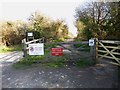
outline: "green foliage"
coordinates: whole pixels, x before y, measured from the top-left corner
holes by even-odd
[[[92,60],[86,59],[79,59],[75,64],[79,67],[87,67],[95,64],[96,63]]]
[[[58,45],[55,43],[45,43],[44,49],[45,48],[46,50],[50,50],[52,47],[56,47]]]
[[[0,48],[0,53],[2,53],[14,51],[21,51],[22,49],[22,45],[20,43],[19,45],[15,45],[9,46],[8,47],[4,45],[1,45]]]
[[[90,47],[86,44],[87,45],[83,44],[74,44],[74,47],[77,48],[81,47],[82,45],[82,48],[88,48]]]
[[[45,56],[44,55],[42,56],[28,56],[24,58],[20,59],[20,61],[16,62],[18,63],[13,64],[13,67],[17,69],[20,69],[28,67],[32,65],[36,62],[36,63],[43,59]]]
[[[38,38],[44,37],[47,42],[55,40],[64,40],[68,35],[68,27],[64,20],[55,20],[57,21],[52,20],[49,18],[41,14],[41,13],[36,12],[32,14],[29,19],[29,23],[26,23],[21,21],[17,21],[11,22],[12,21],[2,22],[0,24],[0,38],[2,38],[2,43],[3,43],[7,46],[18,44],[21,44],[22,39],[25,38],[25,35],[27,31],[31,31],[34,32],[36,40]]]
[[[82,40],[77,37],[75,37],[74,40],[76,42],[80,42]]]
[[[45,51],[45,55],[41,56],[28,56],[24,58],[23,58],[12,66],[17,69],[22,69],[30,66],[34,64],[34,63],[38,63],[44,66],[45,67],[56,67],[54,68],[64,66],[65,63],[63,62],[67,59],[63,56],[55,57],[50,56],[52,57],[48,58],[47,57],[50,52],[50,50],[48,51],[48,50]],[[46,59],[50,59],[47,61],[46,63]],[[38,62],[43,61],[40,63]]]
[[[20,21],[12,22],[9,21],[1,23],[0,29],[1,35],[0,36],[2,39],[2,43],[3,41],[4,45],[8,46],[17,44],[21,44],[21,40],[25,37],[25,30],[27,30],[27,27],[25,23]]]
[[[64,56],[56,56],[58,57],[55,56],[50,59],[53,59],[49,61],[51,62],[46,63],[42,63],[43,66],[48,67],[52,67],[56,68],[60,67],[65,66],[65,62],[63,62],[67,60],[66,59]]]
[[[120,40],[119,36],[120,34],[120,29],[119,31],[120,25],[120,2],[111,3],[109,2],[110,3],[106,2],[108,3],[102,2],[94,2],[90,3],[84,7],[84,6],[81,8],[77,8],[76,11],[76,22],[75,26],[77,27],[78,34],[77,38],[81,39],[82,40],[87,40],[93,37],[96,37],[100,39],[107,39]]]
[[[49,54],[51,54],[51,52],[50,52],[52,47],[56,47],[57,44],[53,43],[45,43],[45,48],[44,46],[45,50],[45,54],[40,56],[26,56],[26,57],[21,59],[16,63],[13,65],[15,68],[19,69],[28,67],[34,64],[34,63],[38,63],[41,61],[44,61],[42,62],[47,61],[51,61],[48,63],[41,63],[39,64],[43,64],[45,66],[53,66],[57,67],[62,65],[61,64],[64,62],[60,62],[65,60],[65,57],[55,57],[49,58]],[[55,64],[58,62],[59,62],[59,64]],[[51,60],[48,60],[49,59]]]
[[[64,38],[60,38],[57,40],[53,40],[53,42],[64,42],[65,39]]]
[[[85,51],[89,52],[90,51],[90,47],[86,44],[74,44],[74,45],[75,48],[79,48],[79,51]]]
[[[36,31],[37,33],[37,38],[44,37],[45,37],[46,40],[49,41],[49,39],[54,40],[59,40],[61,38],[66,38],[66,37],[68,34],[68,28],[64,21],[62,20],[55,20],[57,21],[52,20],[44,15],[40,14],[42,13],[36,12],[32,14],[29,20],[30,20],[31,24],[31,29],[32,31]]]

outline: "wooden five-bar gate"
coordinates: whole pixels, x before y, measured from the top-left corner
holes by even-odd
[[[116,41],[106,40],[100,40],[96,39],[96,59],[99,60],[103,58],[113,59],[110,61],[110,63],[120,66],[120,41]]]
[[[93,38],[94,42],[94,46],[91,47],[90,45],[90,48],[91,58],[94,60],[98,61],[103,58],[112,59],[111,61],[110,59],[110,63],[117,65],[119,65],[120,67],[120,41],[103,40],[99,40],[95,38]],[[35,42],[39,43],[43,43],[44,42],[44,38],[40,38],[42,39],[37,39],[30,41],[26,42],[26,39],[24,39],[22,40],[23,46],[24,57],[27,56],[28,49],[29,49],[28,45],[32,43],[37,43]],[[75,51],[69,48],[64,47],[63,44],[75,44],[79,43],[78,44],[80,43],[84,45],[85,43],[85,45],[89,43],[88,41],[83,41],[85,42],[62,42],[56,43],[61,46],[62,46],[62,47],[67,49],[74,53],[75,53]]]

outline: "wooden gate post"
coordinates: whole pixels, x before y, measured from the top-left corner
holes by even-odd
[[[28,45],[24,44],[24,56],[22,57],[26,57],[27,55],[27,48],[26,50],[27,46]]]
[[[90,53],[92,58],[95,63],[97,63],[97,52],[96,54],[97,46],[97,39],[96,38],[92,38],[94,41],[94,45],[92,46],[90,46]]]
[[[23,53],[23,57],[26,57],[27,55],[27,51],[26,50],[27,46],[26,43],[26,39],[23,39],[22,42],[22,47]]]
[[[95,52],[96,58],[96,62],[98,62],[98,38],[95,38]]]

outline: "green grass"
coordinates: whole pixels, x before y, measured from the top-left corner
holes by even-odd
[[[43,66],[48,67],[52,67],[56,68],[60,67],[65,66],[65,62],[63,62],[67,60],[66,59],[64,56],[55,56],[50,59],[53,59],[49,61],[51,62],[46,63],[42,63]]]
[[[74,44],[75,49],[76,48],[80,48],[79,47],[83,46],[83,48],[88,48],[90,47],[86,44],[87,45],[83,44]]]
[[[45,45],[45,54],[41,56],[28,56],[24,58],[20,59],[20,61],[19,61],[13,65],[14,68],[19,69],[25,68],[30,66],[34,64],[35,61],[36,63],[42,60],[42,62],[38,64],[41,64],[46,67],[59,67],[64,66],[64,62],[62,62],[66,60],[66,59],[64,55],[62,56],[51,56],[51,48],[56,46],[56,44],[49,44]],[[46,60],[47,62],[48,63],[45,62]]]
[[[38,62],[40,60],[44,58],[44,56],[28,56],[26,57],[19,60],[21,61],[16,62],[18,63],[13,64],[13,67],[17,69],[25,68],[26,67],[31,66],[34,62]]]
[[[74,38],[75,43],[76,42],[80,42],[81,40],[77,38]]]
[[[15,51],[21,51],[22,49],[22,45],[18,44],[20,45],[15,45],[7,47],[8,46],[2,45],[0,47],[0,53],[3,53]]]
[[[57,40],[53,40],[53,42],[64,42],[66,40],[64,38],[60,38]]]
[[[66,65],[65,62],[65,61],[69,60],[69,56],[65,55],[61,56],[51,56],[51,49],[52,47],[56,47],[56,46],[55,42],[54,44],[46,44],[45,47],[45,54],[41,56],[28,56],[24,58],[20,59],[20,61],[19,61],[13,65],[14,68],[19,69],[23,69],[27,67],[29,67],[34,64],[35,64],[36,61],[36,63],[40,61],[42,61],[40,63],[37,63],[43,66],[44,67],[51,67],[55,68],[62,67]],[[94,62],[88,61],[90,60],[81,59],[76,62],[76,66],[83,67],[89,66],[94,64],[92,63]]]
[[[87,67],[95,64],[96,63],[92,60],[86,59],[79,59],[79,60],[75,62],[76,66],[81,67]]]
[[[75,49],[76,48],[80,48],[80,47],[82,48],[78,50],[83,51],[90,51],[90,47],[86,44],[74,44]]]
[[[31,56],[29,55],[21,59],[16,63],[12,66],[17,69],[22,68],[24,68],[30,66],[36,62],[36,63],[39,62],[39,61],[44,59],[49,52],[48,51],[47,49],[45,52],[45,55],[37,56],[38,55],[34,56]]]
[[[58,45],[55,43],[46,43],[44,47],[45,49],[49,50],[53,47],[56,47]]]
[[[36,63],[40,61],[41,60],[43,60],[44,61],[46,56],[46,55],[42,56],[28,56],[22,59],[13,65],[14,68],[18,69],[22,69],[28,67],[29,67],[34,64],[36,64],[33,62],[37,62]],[[44,62],[38,63],[45,67],[52,67],[56,68],[59,67],[64,66],[64,61],[66,60],[65,57],[60,56],[58,57],[53,57],[49,59],[52,59],[48,61],[50,62]]]

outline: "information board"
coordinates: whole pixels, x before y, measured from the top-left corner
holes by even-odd
[[[33,36],[33,33],[32,32],[28,32],[27,35],[28,36]]]
[[[42,43],[39,43],[35,44],[29,44],[29,55],[44,55],[44,44]]]
[[[52,55],[53,56],[62,56],[63,54],[63,48],[53,48],[51,49]]]

